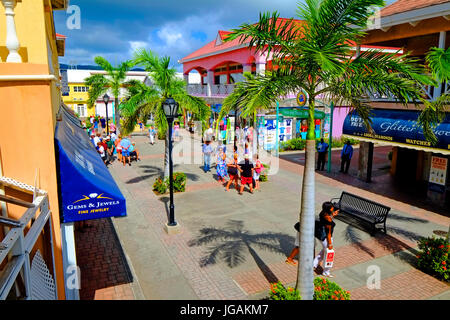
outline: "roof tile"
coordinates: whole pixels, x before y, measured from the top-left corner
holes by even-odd
[[[450,2],[450,0],[397,0],[397,1],[381,10],[381,16],[383,17],[410,11],[427,7],[444,3]]]

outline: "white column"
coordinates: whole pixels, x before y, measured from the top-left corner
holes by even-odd
[[[265,62],[263,63],[256,63],[256,74],[261,74],[261,75],[265,74],[266,65]]]
[[[74,233],[74,223],[62,223],[61,226],[62,246],[63,264],[64,271],[65,289],[66,300],[79,300],[79,292],[81,281],[78,266],[77,267],[76,254],[75,240]]]
[[[15,16],[14,9],[17,0],[2,0],[3,6],[5,7],[6,23],[6,29],[7,33],[6,40],[6,47],[8,48],[9,52],[6,62],[15,63],[20,63],[23,61],[18,53],[20,46],[16,31],[14,16]]]
[[[212,87],[214,83],[214,71],[212,70],[208,70],[207,73],[207,96],[212,96]]]
[[[441,49],[445,49],[446,35],[446,31],[441,31],[439,35],[439,40],[438,47]],[[437,79],[439,82],[439,86],[437,87],[435,87],[433,98],[435,100],[441,96],[442,90],[442,81],[441,79]]]

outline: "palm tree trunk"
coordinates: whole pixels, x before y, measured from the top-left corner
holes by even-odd
[[[116,127],[116,134],[120,134],[121,132],[120,114],[119,105],[119,98],[117,97],[115,97],[115,105],[114,112],[115,110]]]
[[[315,200],[315,147],[314,124],[314,100],[310,101],[308,125],[308,131],[306,143],[305,165],[302,186],[302,190],[299,239],[299,259],[296,289],[298,289],[303,300],[313,300],[314,288],[313,282],[314,278],[313,266],[314,250]]]

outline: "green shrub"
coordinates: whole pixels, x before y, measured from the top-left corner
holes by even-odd
[[[162,131],[157,131],[157,138],[160,140],[165,140],[165,133],[160,132]]]
[[[158,177],[153,185],[153,190],[158,192],[159,194],[163,194],[167,192],[168,186],[164,180],[160,177],[159,178]]]
[[[181,172],[175,172],[173,175],[173,188],[174,192],[185,192],[187,178],[186,174],[185,174]],[[159,179],[158,177],[153,185],[153,190],[158,192],[160,194],[164,194],[169,191],[170,186],[170,182],[168,177],[164,181],[162,177],[159,177]]]
[[[271,284],[271,289],[269,297],[270,300],[301,300],[301,297],[298,291],[291,287],[285,288],[281,282],[277,282],[279,283],[275,283]]]
[[[350,293],[342,289],[339,285],[324,278],[318,277],[314,279],[314,293],[313,300],[350,300]]]
[[[306,145],[306,141],[301,139],[302,138],[295,138],[290,140],[289,140],[280,143],[280,149],[281,151],[292,150],[304,150]]]
[[[339,285],[324,278],[318,277],[314,279],[314,291],[313,300],[350,300],[350,293],[342,289]],[[271,284],[271,290],[269,294],[269,300],[301,300],[301,297],[298,291],[293,288],[289,287],[284,287],[282,283],[280,282]]]
[[[173,182],[174,192],[184,192],[185,190],[187,178],[186,174],[185,174],[181,172],[175,172],[173,176]],[[167,178],[167,185],[169,185],[169,182]]]
[[[260,174],[259,181],[264,182],[268,181],[268,174],[270,167],[270,166],[266,164],[262,164],[264,168],[264,170],[263,168]]]
[[[443,238],[428,237],[430,238],[424,238],[419,240],[418,243],[419,252],[417,256],[417,264],[420,269],[425,272],[441,280],[450,281],[450,273],[449,268],[450,260],[449,256],[450,246],[449,242]]]
[[[281,142],[279,147],[280,151],[305,150],[306,146],[306,141],[301,138],[296,138],[289,140],[282,142]],[[356,145],[360,143],[360,141],[355,139],[345,138],[341,138],[339,139],[333,139],[332,142],[332,148],[339,148],[343,147],[346,143],[348,141],[350,141],[351,145]],[[318,146],[317,145],[320,141],[320,139],[316,139],[316,147]],[[324,142],[329,143],[329,139],[324,139]]]

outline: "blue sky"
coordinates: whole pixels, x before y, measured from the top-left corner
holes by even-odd
[[[55,11],[55,24],[56,32],[67,35],[65,57],[60,57],[60,63],[77,64],[94,64],[94,56],[101,55],[112,63],[117,64],[132,57],[134,49],[142,47],[149,49],[161,56],[170,56],[174,67],[181,71],[183,67],[176,61],[215,39],[218,30],[228,30],[232,28],[236,28],[244,22],[258,22],[259,12],[278,11],[282,17],[291,18],[297,18],[296,14],[298,1],[294,0],[230,0],[224,1],[210,0],[71,0],[69,5],[75,5],[80,8],[81,24],[80,29],[68,29],[67,20],[72,16],[64,11]]]

